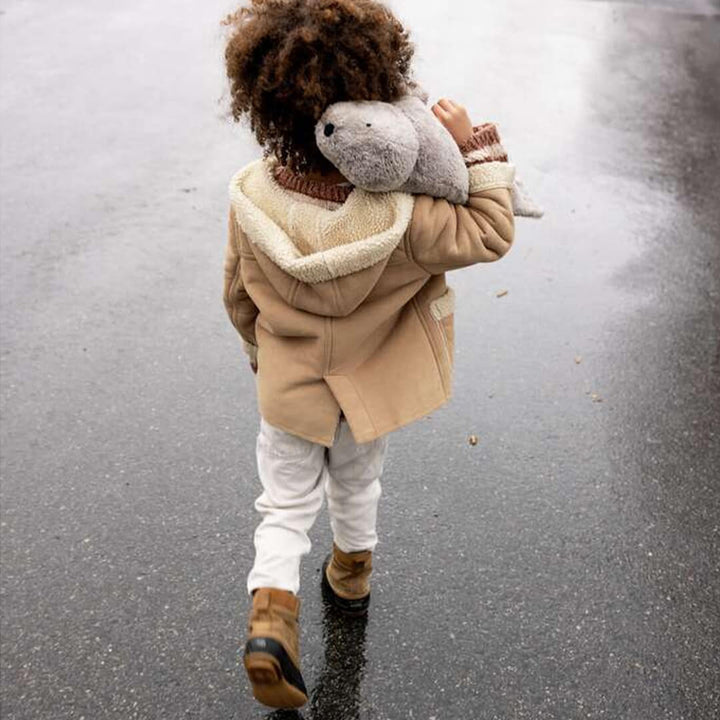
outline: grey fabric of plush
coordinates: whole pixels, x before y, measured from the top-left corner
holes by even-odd
[[[400,191],[419,194],[425,194],[459,203],[467,203],[469,182],[467,169],[457,144],[420,97],[409,95],[393,103],[375,102],[341,102],[329,106],[316,126],[316,141],[321,152],[353,184],[368,191]]]

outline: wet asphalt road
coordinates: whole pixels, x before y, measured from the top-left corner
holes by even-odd
[[[394,435],[385,477],[373,604],[367,623],[342,623],[323,609],[317,580],[330,537],[326,516],[316,525],[314,550],[303,567],[303,670],[313,698],[301,717],[316,720],[550,719],[709,720],[720,717],[720,426],[720,2],[502,2],[480,11],[471,2],[417,3],[404,0],[393,5],[415,32],[418,76],[431,93],[465,101],[476,120],[497,119],[524,181],[548,212],[543,222],[519,221],[515,250],[500,264],[457,272],[451,281],[458,293],[456,398],[448,408]],[[232,6],[218,1],[165,3],[2,0],[0,59],[2,106],[2,717],[8,720],[241,719],[267,716],[249,696],[238,662],[247,606],[243,582],[251,561],[252,501],[258,492],[252,451],[257,423],[252,380],[220,301],[228,178],[257,153],[247,133],[223,121],[220,16]]]

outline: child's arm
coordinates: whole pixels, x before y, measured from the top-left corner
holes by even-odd
[[[236,219],[231,208],[229,218],[228,242],[225,253],[224,268],[224,287],[223,298],[226,309],[232,323],[240,334],[244,342],[244,348],[249,357],[251,366],[255,372],[257,368],[257,343],[255,335],[255,321],[259,311],[247,292],[244,286],[241,273],[241,258],[238,243]]]
[[[514,178],[514,168],[509,164],[495,127],[491,125],[473,126],[464,108],[446,100],[442,100],[432,108],[434,113],[453,136],[463,152],[470,176],[470,195],[466,205],[457,205],[427,196],[417,196],[405,247],[410,257],[430,274],[437,274],[477,263],[497,260],[509,250],[514,237],[514,222],[511,189]]]

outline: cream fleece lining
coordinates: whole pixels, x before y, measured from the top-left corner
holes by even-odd
[[[448,287],[444,294],[430,303],[430,310],[433,317],[439,321],[453,314],[455,310],[455,294],[453,289]]]
[[[414,196],[404,193],[371,193],[355,188],[343,205],[335,210],[328,210],[297,200],[276,182],[272,174],[273,162],[260,160],[247,166],[234,176],[230,184],[230,197],[239,223],[249,240],[285,272],[306,283],[315,284],[354,273],[376,264],[392,253],[405,233],[410,222],[414,205]],[[299,236],[304,240],[299,243],[308,254],[304,254],[295,242]]]
[[[496,161],[479,164],[471,165],[468,169],[470,179],[469,188],[470,194],[497,188],[511,188],[515,177],[515,167],[509,163]]]

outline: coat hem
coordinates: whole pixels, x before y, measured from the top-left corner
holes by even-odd
[[[439,400],[403,419],[378,428],[373,425],[373,429],[358,433],[354,431],[347,415],[345,416],[355,441],[360,444],[371,442],[415,422],[445,406],[452,398],[451,392]],[[332,447],[341,415],[338,415],[338,421],[329,436],[319,437],[291,427],[283,423],[272,420],[265,413],[260,416],[269,424],[292,435],[328,448]]]
[[[371,433],[362,434],[358,437],[353,432],[353,437],[357,443],[362,443],[371,442],[392,432],[411,424],[436,411],[448,403],[452,398],[452,394],[449,394],[440,401],[417,413],[406,419],[391,424]]]
[[[336,423],[328,441],[327,437],[320,437],[309,434],[290,427],[281,422],[278,422],[270,418],[265,414],[261,413],[261,417],[269,424],[278,429],[307,441],[322,445],[328,448],[332,447],[339,422],[340,415],[338,415],[338,422]]]

